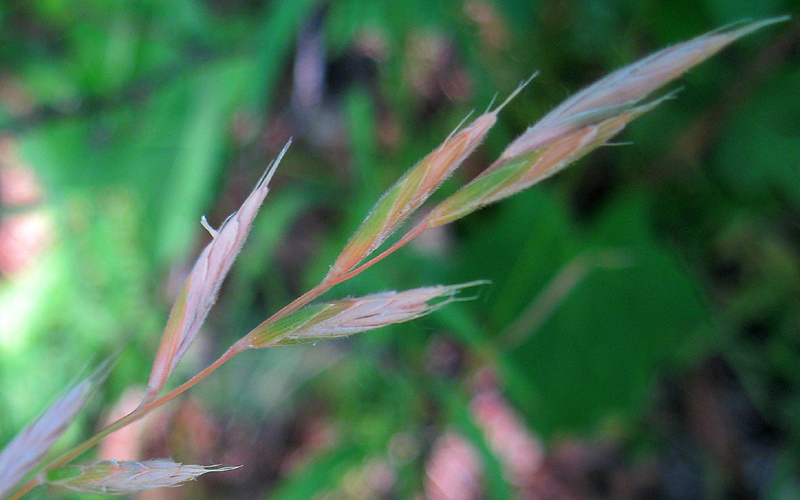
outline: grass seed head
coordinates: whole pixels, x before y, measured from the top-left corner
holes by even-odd
[[[495,162],[471,182],[435,208],[422,222],[426,227],[433,227],[451,222],[487,205],[512,195],[558,172],[589,152],[605,144],[631,121],[672,96],[671,94],[648,103],[640,104],[648,95],[714,54],[738,38],[762,27],[787,19],[780,18],[742,25],[737,29],[707,34],[663,50],[618,70],[576,94],[549,113],[510,144]]]
[[[0,498],[4,498],[18,482],[34,469],[45,456],[51,447],[66,430],[77,414],[83,407],[95,389],[107,376],[113,363],[107,360],[90,376],[69,388],[58,398],[51,405],[39,418],[28,425],[0,452]]]
[[[68,466],[43,473],[45,482],[50,485],[63,487],[79,492],[109,494],[127,494],[164,487],[175,487],[209,472],[220,472],[235,469],[236,467],[185,465],[166,459],[158,459],[139,462],[108,460],[96,461]]]
[[[590,125],[597,124],[635,108],[651,93],[715,54],[736,40],[768,25],[787,20],[788,16],[739,25],[738,28],[708,33],[657,52],[612,73],[579,92],[559,105],[507,147],[500,160],[519,156]]]
[[[212,232],[213,239],[204,249],[198,258],[172,310],[153,365],[144,402],[148,402],[156,397],[196,336],[215,301],[220,287],[246,239],[253,221],[268,192],[268,184],[290,144],[290,140],[259,181],[254,189],[238,210],[228,217],[217,231]]]
[[[518,87],[503,103],[493,110],[483,114],[459,131],[453,133],[436,149],[405,174],[383,195],[335,261],[326,279],[330,280],[347,273],[366,258],[377,248],[412,214],[420,207],[441,184],[453,173],[484,139],[496,122],[498,113],[530,82],[534,75]]]
[[[425,287],[399,292],[393,291],[308,306],[292,314],[274,321],[263,323],[239,341],[243,348],[259,348],[302,343],[347,336],[358,333],[412,320],[426,315],[454,301],[464,299],[457,297],[458,292],[485,282],[474,282],[457,285]]]

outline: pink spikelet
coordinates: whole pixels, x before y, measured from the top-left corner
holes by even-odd
[[[584,155],[605,144],[635,118],[652,109],[672,94],[647,103],[641,103],[653,91],[675,79],[737,39],[763,27],[788,19],[784,17],[745,24],[736,29],[709,33],[658,52],[628,66],[622,68],[576,94],[549,113],[508,146],[494,163],[467,185],[436,207],[420,225],[420,229],[445,224],[464,216],[484,206],[512,195],[558,172]]]
[[[398,292],[392,291],[308,306],[278,320],[264,322],[239,341],[242,350],[250,348],[260,348],[302,343],[347,336],[422,317],[458,299],[457,292],[486,282],[473,282],[458,285],[425,287]]]
[[[72,465],[50,471],[43,474],[43,481],[50,485],[63,487],[77,492],[107,494],[129,494],[147,490],[168,487],[177,487],[202,475],[211,472],[220,472],[234,469],[237,467],[229,467],[186,465],[166,459],[157,459],[140,462],[105,460]]]
[[[659,51],[612,73],[574,95],[559,105],[507,147],[498,162],[521,155],[590,125],[595,125],[609,118],[616,116],[639,105],[641,101],[654,91],[685,73],[690,69],[712,56],[739,38],[772,24],[784,21],[789,17],[783,17],[745,24],[736,29],[711,32]]]
[[[503,103],[493,110],[483,114],[462,129],[452,134],[435,150],[428,155],[398,180],[381,198],[337,258],[325,281],[334,279],[348,272],[372,253],[376,249],[412,214],[428,199],[431,195],[463,162],[483,140],[497,121],[497,114],[536,76],[534,75],[519,86]]]
[[[215,301],[220,287],[246,239],[253,221],[268,192],[268,184],[292,141],[289,141],[271,164],[254,189],[243,203],[240,209],[229,216],[217,231],[210,230],[214,239],[207,245],[198,258],[172,310],[149,378],[147,392],[142,404],[150,402],[156,397],[196,336]]]
[[[111,363],[106,360],[91,376],[67,389],[65,393],[53,402],[47,410],[36,420],[23,429],[0,453],[0,498],[4,498],[20,480],[37,467],[52,446],[62,435],[97,387],[107,376]]]

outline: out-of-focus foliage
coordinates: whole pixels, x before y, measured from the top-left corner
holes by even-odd
[[[528,435],[558,451],[565,437],[620,440],[628,446],[621,463],[648,459],[659,464],[664,498],[718,498],[737,488],[759,498],[800,497],[800,369],[800,142],[797,55],[800,31],[796,20],[749,36],[689,73],[678,96],[632,124],[619,140],[627,145],[602,149],[540,186],[438,231],[330,293],[329,298],[483,279],[491,280],[474,301],[449,306],[420,321],[346,340],[246,353],[233,360],[126,447],[136,461],[168,455],[180,462],[246,466],[174,492],[191,497],[308,498],[325,491],[340,498],[411,498],[430,487],[437,460],[455,448],[476,454],[483,498],[516,498],[519,489],[493,439],[479,399],[491,393],[518,417]],[[73,443],[92,430],[132,387],[144,385],[170,304],[207,236],[197,222],[205,212],[216,227],[240,202],[289,136],[297,138],[274,180],[269,197],[200,340],[177,370],[188,377],[267,316],[320,280],[375,201],[392,182],[444,139],[473,108],[480,112],[538,70],[540,75],[504,110],[487,141],[443,189],[445,195],[490,163],[515,136],[572,93],[612,70],[654,51],[740,19],[800,13],[793,1],[538,1],[498,0],[375,2],[355,1],[45,0],[0,3],[0,383],[0,444],[8,440],[91,361],[121,350],[121,359],[80,423],[63,440]],[[571,485],[576,499],[592,488],[576,481]],[[32,173],[35,187],[19,188],[19,179]]]

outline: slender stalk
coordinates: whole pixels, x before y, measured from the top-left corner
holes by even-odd
[[[317,285],[272,315],[266,322],[271,322],[284,317],[298,310],[323,294],[335,286],[354,277],[385,258],[409,242],[429,227],[424,223],[417,226],[406,234],[398,241],[378,255],[357,267],[341,275],[330,275]]]
[[[326,279],[302,295],[285,306],[270,317],[265,323],[271,322],[286,316],[296,311],[326,292],[335,285],[339,283],[339,281],[331,282]]]
[[[359,274],[390,255],[429,228],[427,224],[423,222],[415,227],[394,244],[376,256],[352,270],[339,276],[333,276],[330,280],[330,287],[348,280]]]
[[[238,344],[234,344],[216,360],[187,381],[163,396],[153,401],[138,407],[130,413],[111,424],[90,438],[61,455],[48,464],[43,470],[48,471],[65,465],[114,432],[142,418],[151,411],[169,402],[195,385],[230,359],[243,350]],[[39,476],[34,476],[5,500],[16,500],[43,483]]]
[[[17,500],[30,491],[42,484],[42,478],[38,475],[31,478],[21,487],[15,492],[6,498],[5,500]]]
[[[558,308],[572,292],[587,276],[591,272],[597,269],[604,269],[608,270],[621,269],[633,265],[633,261],[624,253],[620,251],[603,251],[595,253],[580,255],[560,270],[522,313],[518,316],[517,320],[497,337],[497,343],[500,349],[510,349],[517,346],[536,333],[544,323]]]

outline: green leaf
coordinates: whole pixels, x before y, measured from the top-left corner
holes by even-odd
[[[753,99],[734,113],[721,138],[717,159],[717,169],[726,182],[742,197],[758,202],[784,198],[800,209],[800,120],[800,102],[795,97],[800,84],[800,71],[794,71],[783,75],[765,85]]]
[[[690,339],[707,317],[697,286],[672,257],[661,249],[652,237],[647,222],[646,205],[638,195],[621,200],[605,214],[588,243],[589,247],[612,242],[630,257],[633,265],[621,270],[591,272],[572,292],[538,331],[529,332],[529,338],[511,353],[511,358],[527,376],[528,393],[516,390],[514,396],[526,410],[534,428],[546,435],[567,429],[585,431],[615,414],[628,415],[640,406],[660,363],[669,358],[674,349]]]

